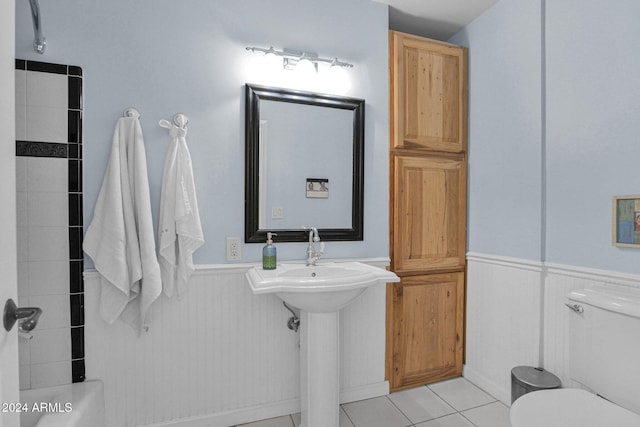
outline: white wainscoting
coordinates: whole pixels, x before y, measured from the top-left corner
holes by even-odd
[[[270,295],[253,296],[244,275],[249,265],[229,265],[198,266],[181,301],[170,300],[163,296],[152,305],[149,331],[138,338],[130,327],[119,321],[109,326],[98,315],[99,287],[96,272],[85,272],[85,346],[87,378],[104,380],[107,427],[142,426],[227,426],[296,412],[300,411],[299,392],[299,335],[285,327],[290,314],[276,296]],[[341,401],[347,402],[388,394],[388,384],[384,378],[385,336],[385,285],[379,285],[369,289],[354,303],[341,312],[342,385]],[[389,259],[367,259],[362,261],[384,267]]]
[[[480,254],[468,254],[466,329],[466,357],[464,371],[464,376],[506,404],[510,404],[510,371],[514,366],[523,365],[538,366],[540,353],[541,281],[542,267],[540,263],[517,259]]]
[[[547,263],[546,267],[545,314],[545,339],[544,354],[545,368],[559,377],[564,387],[574,387],[578,385],[570,379],[569,339],[569,320],[570,310],[565,306],[566,296],[570,291],[603,283],[622,286],[640,287],[640,276],[615,272]]]
[[[640,287],[640,276],[608,271],[482,254],[468,253],[466,340],[466,357],[464,376],[506,404],[510,404],[511,369],[517,365],[541,366],[558,376],[566,388],[577,385],[570,379],[569,338],[569,311],[565,305],[567,293],[572,290],[603,283]]]

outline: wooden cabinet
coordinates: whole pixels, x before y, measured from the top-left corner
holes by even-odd
[[[387,340],[386,373],[392,391],[461,376],[464,350],[464,304],[466,255],[467,119],[467,49],[458,46],[391,31],[390,40],[390,239],[391,269],[401,277],[401,282],[387,285]]]
[[[418,155],[397,155],[393,157],[394,171],[392,195],[392,227],[393,232],[391,254],[393,271],[397,274],[423,273],[428,270],[463,269],[465,265],[466,231],[466,159],[464,155],[446,155],[430,153],[425,154]]]
[[[464,273],[435,274],[402,277],[402,282],[388,285],[387,306],[389,312],[394,314],[387,327],[388,338],[392,343],[390,356],[387,360],[390,365],[387,370],[390,382],[393,390],[413,387],[451,377],[460,376],[462,372],[463,339],[464,279]]]
[[[461,152],[466,150],[467,140],[467,50],[458,46],[397,32],[390,32],[390,47],[391,73],[390,77],[391,97],[391,138],[393,148],[422,148],[447,152]]]

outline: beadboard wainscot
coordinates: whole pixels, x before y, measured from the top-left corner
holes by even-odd
[[[542,266],[540,262],[485,254],[467,253],[466,347],[466,357],[463,375],[472,382],[485,390],[506,404],[510,404],[510,372],[513,367],[520,365],[538,366],[540,357],[541,295]]]
[[[253,295],[244,273],[255,264],[197,265],[183,300],[168,299],[164,295],[153,304],[149,318],[150,330],[139,337],[126,323],[118,321],[109,326],[99,315],[99,277],[95,271],[85,271],[86,353],[86,373],[88,379],[101,379],[105,383],[106,427],[141,426],[205,426],[222,427],[299,412],[299,335],[286,327],[290,313],[275,295]],[[341,403],[387,395],[390,387],[384,377],[385,349],[385,309],[386,285],[377,285],[370,288],[355,302],[341,311]],[[354,260],[385,268],[389,263],[389,258],[370,258]]]
[[[545,297],[544,354],[545,369],[551,371],[561,379],[563,387],[580,387],[570,377],[570,362],[569,345],[570,341],[569,324],[571,310],[565,307],[566,295],[573,290],[585,288],[595,285],[605,284],[626,287],[640,288],[640,275],[635,275],[612,271],[558,264],[546,263]]]
[[[569,337],[569,309],[565,306],[566,296],[570,291],[603,283],[626,287],[640,287],[640,276],[611,271],[477,253],[468,253],[466,345],[466,359],[463,375],[480,387],[492,394],[509,406],[511,384],[510,373],[512,368],[519,365],[542,366],[560,378],[564,387],[578,387],[570,378]]]

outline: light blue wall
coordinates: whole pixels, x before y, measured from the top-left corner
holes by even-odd
[[[541,50],[540,2],[536,0],[502,0],[452,38],[451,42],[469,47],[469,200],[468,251],[539,260],[541,249]]]
[[[623,249],[611,246],[612,199],[614,195],[640,195],[640,39],[640,2],[632,0],[620,0],[605,2],[590,0],[547,1],[547,82],[548,198],[548,261],[635,273],[640,273],[640,249]]]
[[[469,251],[514,257],[640,274],[640,250],[615,248],[611,244],[611,197],[640,193],[640,86],[637,81],[640,70],[640,28],[637,24],[640,6],[637,1],[556,0],[546,2],[544,17],[541,12],[544,2],[540,0],[501,0],[450,40],[470,47],[470,185]],[[544,21],[546,36],[543,44],[541,27]],[[543,95],[545,116],[540,114]]]
[[[367,257],[388,256],[388,17],[387,6],[367,0],[329,0],[320,2],[309,0],[191,0],[180,2],[165,0],[41,1],[44,34],[48,42],[45,56],[34,53],[31,46],[33,37],[28,1],[16,0],[16,58],[77,65],[84,69],[84,157],[85,225],[89,223],[108,157],[115,121],[128,106],[140,110],[145,138],[154,217],[157,222],[162,168],[168,140],[167,132],[156,124],[159,120],[181,111],[190,117],[188,140],[191,152],[206,243],[194,256],[195,263],[225,263],[225,236],[243,236],[244,212],[244,85],[250,74],[251,53],[244,51],[248,45],[284,47],[315,52],[323,56],[336,56],[355,65],[349,72],[353,86],[345,95],[366,99],[365,160],[365,197],[364,242],[327,243],[325,257]],[[306,252],[304,243],[278,244],[280,259],[303,259]],[[243,245],[243,261],[258,261],[261,255],[261,244]]]

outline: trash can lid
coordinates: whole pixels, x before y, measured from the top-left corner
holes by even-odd
[[[532,387],[536,389],[549,389],[560,388],[561,382],[558,377],[542,368],[536,368],[529,366],[519,366],[512,369],[512,376],[516,382],[526,386]]]

